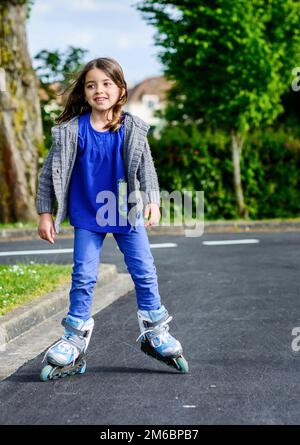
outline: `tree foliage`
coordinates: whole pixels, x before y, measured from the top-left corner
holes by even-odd
[[[283,93],[288,91],[292,76],[292,68],[297,65],[300,53],[299,23],[300,19],[300,2],[291,0],[214,0],[146,0],[136,5],[146,20],[157,28],[154,44],[163,48],[159,55],[167,77],[176,81],[176,87],[169,92],[170,106],[166,117],[181,120],[190,119],[224,128],[241,132],[249,128],[272,123],[283,110],[280,100]]]
[[[40,81],[45,85],[58,81],[61,83],[62,87],[67,86],[69,80],[82,66],[84,57],[88,50],[76,47],[70,46],[63,52],[59,50],[49,51],[44,49],[34,56],[34,60],[37,60],[39,64],[35,68]]]
[[[34,60],[37,60],[36,72],[41,84],[41,88],[47,93],[47,97],[41,100],[42,116],[46,148],[51,146],[51,128],[57,116],[61,113],[62,109],[61,101],[59,95],[61,95],[64,89],[84,64],[84,57],[88,50],[76,47],[70,46],[64,51],[57,50],[51,51],[44,49],[34,56]],[[53,88],[54,82],[58,82],[60,86],[59,90]]]
[[[136,5],[148,22],[156,27],[155,45],[163,48],[159,55],[167,78],[175,81],[175,85],[167,93],[167,107],[159,114],[173,124],[187,125],[191,123],[224,131],[231,140],[231,153],[233,169],[233,185],[235,192],[239,217],[248,218],[249,210],[244,200],[242,166],[242,152],[249,131],[262,126],[271,125],[283,111],[281,100],[283,95],[289,91],[293,74],[293,68],[298,65],[300,53],[300,36],[298,26],[300,19],[300,1],[285,0],[145,0]]]
[[[156,163],[161,189],[170,191],[177,190],[204,190],[205,210],[205,219],[209,220],[222,219],[234,219],[238,217],[235,195],[232,185],[233,166],[228,154],[230,150],[230,141],[225,131],[213,131],[209,128],[199,130],[199,126],[195,125],[183,126],[179,124],[164,127],[161,139],[157,139],[151,136],[150,143],[154,159],[160,162]],[[249,134],[245,144],[241,160],[241,173],[244,185],[244,192],[250,219],[300,217],[299,203],[300,199],[300,136],[282,126],[277,128],[256,129]],[[193,201],[195,209],[195,195]]]

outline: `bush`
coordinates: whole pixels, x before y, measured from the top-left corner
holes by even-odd
[[[170,192],[174,190],[204,190],[205,214],[205,219],[232,219],[237,218],[237,208],[233,180],[233,170],[231,150],[231,143],[229,136],[219,131],[215,132],[209,129],[200,131],[196,125],[187,126],[169,126],[164,128],[159,139],[150,134],[149,140],[160,183],[160,189]],[[256,131],[248,135],[241,157],[241,172],[245,201],[249,211],[250,218],[255,219],[282,217],[294,217],[300,215],[299,203],[300,199],[299,177],[300,157],[300,138],[291,130],[286,131],[282,128],[269,128]]]
[[[270,128],[263,131],[257,131],[252,134],[246,144],[243,158],[243,172],[245,188],[245,197],[250,213],[253,218],[263,218],[299,216],[300,210],[299,206],[300,200],[300,139],[293,134],[291,130],[287,131],[283,128],[274,129]]]

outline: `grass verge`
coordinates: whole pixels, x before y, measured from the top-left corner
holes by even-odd
[[[41,296],[54,290],[61,285],[65,283],[71,282],[72,265],[44,264],[39,264],[32,261],[29,263],[22,263],[18,262],[13,265],[0,265],[0,316],[2,316],[19,306],[23,305]]]
[[[19,221],[21,222],[5,223],[0,223],[0,229],[37,229],[38,227],[38,220],[36,223],[30,222],[23,222]],[[61,223],[61,227],[71,227],[69,222],[67,221],[65,221]]]

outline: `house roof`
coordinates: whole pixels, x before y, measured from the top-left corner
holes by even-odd
[[[130,89],[128,89],[128,103],[133,102],[137,102],[141,101],[142,96],[146,94],[153,94],[159,96],[159,101],[165,101],[165,94],[166,90],[170,89],[174,82],[168,80],[162,75],[160,76],[150,77],[145,79]]]

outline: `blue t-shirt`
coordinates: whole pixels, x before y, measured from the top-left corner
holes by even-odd
[[[91,111],[79,116],[78,129],[78,149],[75,162],[70,181],[70,186],[68,200],[69,219],[72,226],[99,232],[124,233],[131,231],[131,226],[128,220],[127,184],[125,177],[122,153],[124,146],[124,114],[122,118],[122,124],[118,131],[114,132],[108,130],[100,132],[93,128],[90,121]]]

